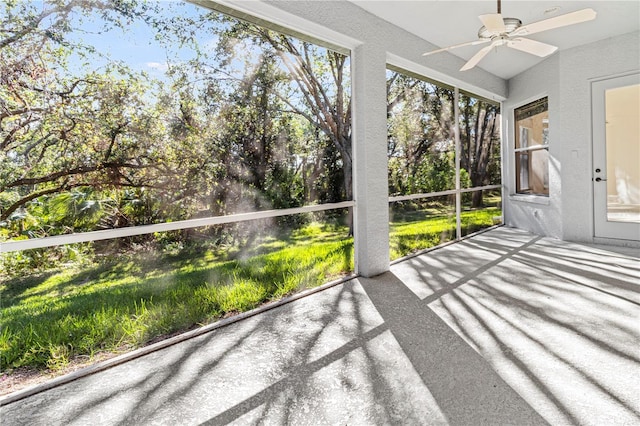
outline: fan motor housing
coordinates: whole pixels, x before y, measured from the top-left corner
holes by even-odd
[[[482,39],[486,39],[490,40],[496,37],[503,35],[507,35],[514,31],[522,25],[522,21],[516,18],[504,18],[505,32],[498,34],[490,31],[484,26],[481,27],[478,32],[478,37]]]

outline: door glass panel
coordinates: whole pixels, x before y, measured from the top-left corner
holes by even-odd
[[[606,108],[607,206],[607,220],[615,222],[635,222],[640,223],[640,124],[638,120],[640,113],[640,84],[606,90],[605,96]]]

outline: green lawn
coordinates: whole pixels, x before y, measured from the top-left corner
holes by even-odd
[[[92,356],[99,352],[118,352],[134,349],[160,336],[211,322],[228,315],[253,309],[261,304],[307,288],[313,287],[353,271],[353,239],[347,236],[348,228],[314,223],[277,237],[265,237],[248,250],[219,253],[208,250],[184,250],[176,254],[149,253],[121,256],[116,260],[79,266],[68,266],[39,274],[4,279],[0,285],[0,301],[2,309],[0,341],[1,371],[8,372],[17,367],[48,368],[52,370],[63,368],[76,356]],[[447,217],[420,218],[419,211],[404,216],[402,223],[391,223],[392,255],[396,257],[440,243],[443,235],[448,235],[452,219]],[[464,229],[478,229],[493,225],[492,218],[500,213],[497,208],[463,213]]]
[[[394,260],[423,249],[433,247],[448,241],[455,239],[456,225],[455,215],[435,214],[428,210],[419,210],[414,212],[404,213],[392,221],[390,227],[390,259]],[[488,208],[461,212],[461,224],[462,234],[466,235],[494,225],[494,218],[500,216],[501,212],[497,206]]]

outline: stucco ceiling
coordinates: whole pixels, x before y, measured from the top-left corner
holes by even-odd
[[[445,47],[477,39],[477,32],[482,25],[477,15],[496,12],[497,2],[493,0],[460,1],[452,0],[349,0],[369,12],[426,40],[438,47]],[[528,38],[557,46],[562,50],[618,35],[640,30],[640,0],[616,1],[603,0],[597,1],[540,1],[502,0],[502,16],[517,18],[526,24],[557,16],[586,8],[592,8],[598,13],[595,20],[532,35]],[[491,51],[478,66],[495,75],[508,79],[535,65],[545,59],[504,47],[500,47]],[[483,46],[468,46],[451,51],[451,53],[465,60],[469,59]],[[425,51],[433,50],[431,46],[425,44]],[[430,57],[425,59],[427,66]],[[438,53],[443,56],[449,53]]]

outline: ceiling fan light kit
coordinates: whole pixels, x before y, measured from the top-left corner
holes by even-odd
[[[479,18],[483,25],[478,32],[478,40],[463,43],[435,50],[422,55],[426,56],[466,46],[492,43],[477,52],[459,71],[465,71],[474,67],[494,48],[504,46],[541,57],[545,57],[555,52],[558,47],[523,37],[533,34],[592,20],[596,18],[596,12],[589,8],[547,19],[529,24],[523,25],[521,20],[516,18],[503,18],[501,12],[501,1],[497,0],[498,4],[497,13],[480,15]]]
[[[496,29],[492,28],[492,29],[487,28],[485,21],[483,21],[484,25],[479,29],[478,34],[479,39],[487,39],[491,40],[497,34],[505,33],[507,34],[511,33],[522,25],[521,20],[514,18],[500,18],[502,23],[502,29],[500,32],[500,28]],[[481,15],[481,22],[483,16],[489,16],[487,15]]]

